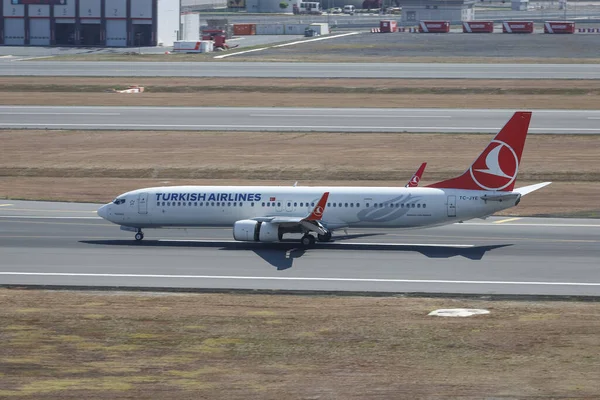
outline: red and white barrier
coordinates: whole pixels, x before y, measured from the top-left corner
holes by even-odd
[[[544,23],[544,33],[551,34],[571,34],[575,33],[575,22],[561,21],[548,21]]]
[[[381,32],[380,28],[372,28],[371,31],[371,33],[379,33]]]
[[[502,23],[503,29],[503,33],[534,33],[534,23],[531,21],[505,21]]]
[[[450,29],[450,25],[449,21],[419,21],[419,33],[448,33]]]
[[[380,32],[385,33],[395,33],[397,30],[397,21],[393,20],[381,20],[380,23]]]
[[[494,27],[493,21],[463,21],[463,33],[493,33]]]

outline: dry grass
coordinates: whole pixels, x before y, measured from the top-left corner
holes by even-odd
[[[0,78],[0,91],[7,93],[0,97],[0,105],[65,105],[162,106],[166,104],[173,106],[249,106],[282,107],[310,104],[316,107],[475,107],[483,105],[487,108],[521,108],[598,109],[600,105],[599,95],[600,83],[593,81],[561,80],[456,80],[352,79],[280,79],[234,78],[223,81],[205,78],[26,78]],[[122,95],[110,93],[103,93],[104,89],[137,84],[150,88],[148,92],[138,95]],[[152,87],[161,92],[152,92]]]
[[[116,194],[141,187],[184,184],[279,184],[288,185],[297,180],[303,185],[321,185],[394,186],[403,185],[421,162],[428,161],[424,184],[462,173],[490,139],[492,135],[288,133],[214,132],[167,132],[17,131],[0,131],[0,140],[3,144],[3,156],[0,160],[0,197],[11,198],[105,202]],[[526,198],[518,207],[507,211],[511,214],[526,215],[567,215],[574,214],[598,216],[599,209],[597,199],[600,194],[600,163],[597,158],[600,136],[531,135],[528,139],[521,167],[519,185],[549,180],[556,183]]]
[[[597,374],[600,363],[600,305],[593,303],[488,302],[471,300],[239,295],[213,294],[182,295],[83,293],[1,290],[0,329],[2,356],[0,360],[0,397],[39,399],[71,398],[250,399],[278,399],[451,398],[595,398],[600,391]],[[426,316],[433,309],[454,307],[490,309],[492,314],[464,319],[448,319]],[[106,316],[89,319],[89,314]]]

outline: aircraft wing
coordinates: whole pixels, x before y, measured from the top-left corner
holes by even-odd
[[[320,222],[327,203],[329,192],[325,192],[309,215],[305,217],[283,216],[273,216],[252,218],[255,220],[262,222],[267,222],[280,225],[301,225],[311,231],[315,231],[321,234],[326,234],[326,229]]]
[[[428,163],[422,163],[421,165],[405,186],[406,187],[417,187],[421,179],[427,164]]]

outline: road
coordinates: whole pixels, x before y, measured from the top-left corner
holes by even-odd
[[[397,292],[567,295],[600,295],[600,221],[579,219],[493,218],[422,230],[403,231],[351,230],[346,238],[342,232],[332,244],[319,244],[313,249],[301,250],[294,241],[277,244],[243,243],[231,241],[231,229],[147,230],[143,243],[134,243],[130,234],[96,217],[94,211],[98,205],[84,204],[10,201],[2,200],[0,206],[0,285],[43,285],[178,288],[262,289]]]
[[[218,107],[80,107],[0,106],[0,128],[61,129],[213,130],[294,131],[373,132],[451,132],[496,133],[508,120],[515,110],[435,109],[390,109],[346,108],[342,109]],[[600,134],[600,110],[534,110],[530,133],[573,134]]]
[[[380,78],[458,78],[483,79],[600,79],[600,64],[499,64],[489,63],[485,64],[423,63],[342,63],[256,62],[247,63],[241,62],[96,62],[74,61],[12,61],[8,59],[0,59],[0,76],[108,76],[121,77],[126,76],[139,77],[220,77],[305,78],[364,78],[366,70],[370,75]]]

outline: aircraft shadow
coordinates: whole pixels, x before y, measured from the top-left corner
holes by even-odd
[[[348,239],[360,237],[379,235],[380,234],[360,234],[356,235],[336,236],[334,241],[326,243],[318,243],[312,248],[302,248],[296,240],[285,240],[281,242],[270,243],[239,242],[224,240],[163,241],[155,240],[146,240],[139,242],[131,240],[83,240],[79,243],[112,246],[153,247],[214,248],[224,251],[251,251],[279,270],[285,270],[292,267],[294,259],[299,258],[308,252],[323,250],[384,251],[411,252],[417,252],[429,258],[449,258],[459,256],[472,260],[481,260],[486,253],[495,249],[511,246],[513,244],[506,244],[464,247],[437,245],[428,246],[416,244],[372,243],[343,243],[343,239]]]

